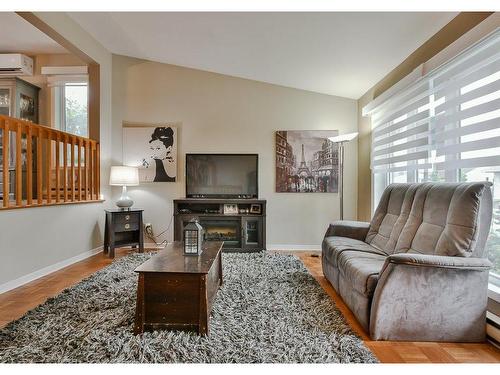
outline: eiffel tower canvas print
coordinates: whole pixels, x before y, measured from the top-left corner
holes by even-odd
[[[276,131],[276,192],[319,193],[338,193],[338,173],[339,169],[338,150],[338,145],[328,140],[328,138],[338,135],[338,130]]]

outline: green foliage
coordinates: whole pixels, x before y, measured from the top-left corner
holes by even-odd
[[[66,131],[70,133],[82,136],[87,136],[87,105],[81,105],[78,101],[71,98],[66,97],[65,107],[66,111],[65,115],[66,117]]]
[[[490,236],[488,243],[488,259],[493,263],[493,267],[492,272],[496,273],[496,274],[500,275],[500,236],[499,231],[494,231]]]
[[[467,182],[467,175],[461,168],[460,171],[460,177],[459,181],[462,182]]]
[[[428,181],[433,182],[442,182],[443,180],[443,179],[439,174],[437,170],[433,170],[430,175],[428,179]]]
[[[487,243],[488,259],[493,263],[493,267],[492,272],[500,276],[500,208],[495,208],[493,211],[492,230]]]

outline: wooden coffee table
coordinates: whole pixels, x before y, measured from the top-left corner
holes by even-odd
[[[208,334],[210,312],[218,289],[222,282],[222,258],[221,253],[223,242],[204,242],[202,255],[196,256],[184,256],[182,242],[174,242],[134,270],[139,274],[134,334],[138,334],[146,331],[162,329],[189,330],[195,330],[200,334]]]

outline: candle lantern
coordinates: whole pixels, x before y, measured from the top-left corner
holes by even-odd
[[[183,232],[184,248],[184,255],[200,255],[202,251],[203,233],[203,229],[196,219],[192,219],[184,228]]]

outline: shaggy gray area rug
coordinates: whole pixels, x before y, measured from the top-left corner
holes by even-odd
[[[205,337],[188,332],[172,331],[157,331],[135,336],[132,332],[135,312],[137,277],[133,270],[154,254],[132,254],[120,259],[29,312],[0,331],[0,362],[120,362],[255,363],[269,362],[288,363],[310,362],[323,363],[364,363],[378,361],[351,330],[332,301],[296,256],[262,252],[253,254],[223,254],[224,283],[217,296],[212,310],[209,336]]]

